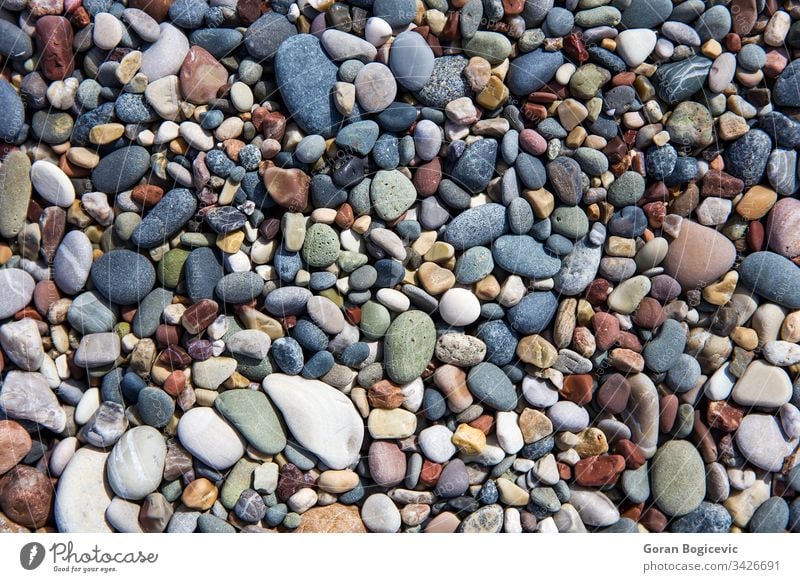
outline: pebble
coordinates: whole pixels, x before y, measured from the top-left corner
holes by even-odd
[[[107,472],[109,485],[116,495],[128,500],[140,500],[156,490],[162,478],[167,451],[165,442],[159,431],[151,427],[141,426],[136,427],[125,433],[115,445],[107,459]]]
[[[178,423],[177,434],[183,447],[193,455],[213,469],[224,470],[234,465],[238,459],[242,457],[244,450],[241,439],[231,426],[210,408],[194,408],[184,414]]]
[[[90,446],[85,446],[75,451],[59,479],[55,497],[54,518],[59,531],[66,533],[81,533],[86,532],[111,533],[112,529],[106,518],[106,511],[112,501],[112,493],[105,479],[107,460],[111,454]]]
[[[659,508],[666,514],[672,516],[681,516],[692,512],[698,507],[705,497],[705,472],[703,462],[696,448],[690,442],[679,440],[672,440],[660,447],[652,462],[651,469],[651,484],[654,498]]]

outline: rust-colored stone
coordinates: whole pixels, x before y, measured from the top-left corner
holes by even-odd
[[[204,330],[216,319],[218,312],[218,304],[214,301],[210,299],[202,299],[189,307],[184,313],[181,318],[181,324],[190,334],[197,334]]]
[[[71,75],[74,70],[73,41],[73,31],[69,20],[61,16],[47,15],[36,20],[36,40],[42,54],[40,64],[43,75],[51,81],[62,80]]]
[[[400,387],[388,380],[383,379],[369,387],[367,395],[370,406],[374,408],[391,409],[395,409],[400,407],[405,400]]]
[[[580,485],[594,487],[615,484],[620,473],[625,469],[626,463],[624,458],[619,455],[601,455],[584,458],[577,462],[574,468],[576,482]]]
[[[725,401],[710,401],[708,404],[706,417],[709,427],[721,430],[725,432],[734,432],[739,426],[745,414],[745,409],[733,403]]]

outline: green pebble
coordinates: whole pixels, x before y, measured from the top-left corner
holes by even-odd
[[[132,212],[123,212],[118,215],[114,224],[114,232],[121,240],[128,241],[136,227],[138,226],[141,221],[141,217],[139,214]]]
[[[626,171],[615,180],[611,185],[609,189],[607,198],[610,203],[617,207],[622,207],[635,204],[644,194],[645,190],[645,180],[638,172]]]
[[[298,513],[294,512],[289,512],[283,519],[282,525],[288,529],[295,529],[299,527],[301,522],[301,517]]]
[[[587,234],[589,229],[589,221],[584,211],[578,206],[566,207],[568,206],[560,206],[554,210],[550,218],[553,232],[572,239],[577,239]]]
[[[309,266],[319,268],[327,267],[334,263],[337,259],[340,251],[340,243],[336,231],[328,225],[320,223],[315,223],[307,231],[302,250],[302,256]]]
[[[403,174],[397,170],[382,170],[377,172],[371,183],[370,194],[373,207],[380,218],[389,221],[394,220],[401,216],[416,201],[416,191],[410,180]]]
[[[364,254],[346,250],[340,252],[338,259],[338,264],[341,269],[346,272],[349,273],[354,271],[368,262],[368,257]]]
[[[388,329],[384,342],[384,364],[387,375],[391,380],[400,384],[406,384],[418,378],[425,370],[434,352],[436,340],[436,330],[433,320],[424,312],[417,310],[411,310],[398,315]]]
[[[263,392],[250,390],[229,390],[220,394],[214,401],[214,406],[221,415],[236,428],[250,445],[257,450],[266,454],[276,454],[283,450],[286,445],[287,440],[279,418],[272,404]]]
[[[388,309],[379,303],[372,301],[367,301],[362,307],[360,328],[366,337],[373,340],[377,340],[384,336],[391,323],[391,317]]]
[[[157,275],[158,279],[165,287],[172,288],[177,287],[180,282],[184,277],[184,265],[189,256],[190,252],[184,249],[179,248],[175,248],[166,252],[157,266]]]
[[[224,507],[229,510],[233,508],[244,490],[250,487],[252,475],[258,464],[242,458],[234,466],[228,475],[221,489],[219,498]]]
[[[161,487],[160,492],[169,502],[173,502],[180,498],[183,490],[179,479],[168,483]]]

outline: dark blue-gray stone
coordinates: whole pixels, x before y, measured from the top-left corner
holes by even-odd
[[[676,364],[667,371],[666,382],[669,387],[677,393],[682,393],[691,390],[697,383],[701,375],[701,369],[700,365],[695,358],[687,354],[681,354]]]
[[[134,372],[126,372],[122,379],[121,388],[123,396],[127,402],[134,403],[138,402],[138,394],[148,386],[144,379]]]
[[[788,64],[776,81],[773,87],[773,97],[776,104],[781,106],[790,107],[800,107],[800,59],[795,59]]]
[[[673,172],[677,161],[677,151],[670,145],[668,144],[660,147],[656,146],[649,148],[646,154],[646,162],[645,164],[647,176],[655,180],[661,180]]]
[[[486,247],[480,246],[475,246],[465,251],[457,260],[454,273],[458,282],[467,285],[476,283],[490,274],[494,268],[494,264],[492,251]]]
[[[340,362],[344,365],[352,368],[356,368],[366,360],[370,355],[370,349],[368,344],[364,342],[357,342],[347,347],[340,355]]]
[[[92,181],[96,190],[109,194],[113,194],[131,189],[148,171],[150,163],[150,154],[148,150],[138,145],[133,145],[118,149],[103,157],[92,172]]]
[[[417,99],[424,105],[444,109],[449,102],[459,98],[472,96],[472,92],[468,82],[462,74],[469,61],[464,57],[456,55],[454,56],[446,56],[435,59],[433,70],[430,77],[421,90],[416,95]]]
[[[528,235],[503,235],[496,240],[492,248],[492,254],[497,265],[509,273],[536,279],[546,279],[556,274],[561,269],[561,261],[546,250],[543,245]]]
[[[438,190],[438,194],[445,203],[452,208],[458,210],[464,210],[470,207],[471,195],[452,181],[445,178],[440,183]]]
[[[183,28],[191,29],[199,27],[202,23],[206,12],[208,9],[208,4],[202,0],[174,0],[169,9],[169,16],[173,23]]]
[[[319,134],[327,138],[336,134],[343,119],[341,114],[335,108],[332,90],[337,80],[337,66],[328,59],[316,37],[308,34],[299,34],[286,39],[280,46],[275,57],[275,74],[277,83],[285,104],[292,118],[307,134]]]
[[[268,11],[248,27],[244,37],[244,43],[248,53],[256,60],[270,62],[276,58],[276,52],[285,40],[295,35],[297,31],[295,26],[284,16],[272,11]]]
[[[651,370],[658,373],[666,372],[678,363],[686,345],[686,333],[678,321],[668,318],[661,327],[657,336],[646,345],[642,353],[646,366]]]
[[[448,410],[446,399],[444,397],[439,391],[433,388],[427,388],[424,390],[423,397],[422,410],[428,420],[435,421],[441,419],[447,414]]]
[[[635,0],[632,2],[627,2],[628,7],[622,13],[622,19],[621,24],[626,28],[636,29],[639,28],[653,28],[668,20],[673,9],[673,3],[669,0]]]
[[[676,186],[687,182],[695,178],[697,174],[697,159],[690,156],[682,156],[677,158],[675,166],[672,172],[664,178],[665,184],[669,187]]]
[[[516,407],[518,397],[513,384],[502,370],[494,364],[487,362],[481,362],[470,370],[467,379],[467,385],[471,393],[475,396],[477,403],[482,404],[484,403],[497,410],[508,411]]]
[[[318,352],[326,349],[328,345],[328,337],[320,328],[308,319],[298,319],[295,326],[291,330],[290,335],[305,349],[311,352]]]
[[[158,388],[152,387],[147,387],[138,392],[137,405],[137,409],[140,417],[144,424],[158,428],[165,426],[169,423],[175,411],[175,405],[173,399],[164,391]]]
[[[185,278],[189,298],[194,302],[204,299],[211,299],[214,295],[214,289],[224,274],[223,268],[214,251],[206,246],[192,251],[184,264]]]
[[[703,88],[712,64],[712,61],[704,57],[695,56],[678,62],[664,64],[659,67],[654,75],[659,96],[670,104],[674,104],[687,99]]]
[[[556,255],[559,256],[565,256],[572,252],[574,248],[574,243],[564,236],[559,234],[554,234],[546,239],[545,247]]]
[[[638,524],[630,518],[624,517],[615,523],[605,528],[596,530],[597,533],[609,533],[613,534],[622,533],[629,534],[638,533]]]
[[[13,143],[23,127],[25,119],[25,113],[23,104],[19,95],[12,85],[8,83],[5,79],[0,79],[0,140],[6,143]]]
[[[510,201],[507,208],[509,227],[512,233],[517,234],[524,234],[528,232],[534,224],[534,218],[533,211],[529,203],[524,198],[518,197]]]
[[[612,73],[618,73],[626,70],[627,68],[625,61],[615,54],[599,46],[595,45],[587,47],[587,51],[591,61],[606,69]]]
[[[546,34],[550,37],[563,37],[570,33],[574,25],[574,16],[569,10],[559,7],[554,7],[547,15],[544,27]]]
[[[264,279],[255,272],[249,271],[247,272],[236,272],[226,275],[220,279],[215,288],[215,294],[221,300],[226,303],[246,303],[260,296],[264,286]]]
[[[242,43],[243,37],[242,33],[235,29],[223,28],[208,28],[195,30],[190,36],[190,41],[192,45],[197,45],[205,49],[216,58],[220,59],[231,53]]]
[[[520,302],[508,310],[507,317],[512,329],[523,334],[529,334],[540,333],[549,325],[555,315],[558,305],[558,300],[555,294],[551,292],[532,292],[522,298]]]
[[[541,439],[526,445],[517,453],[519,457],[532,460],[536,460],[546,455],[552,451],[555,446],[554,438],[551,434]]]
[[[270,352],[277,366],[285,373],[291,375],[297,375],[303,370],[304,362],[303,352],[299,343],[294,339],[290,337],[284,337],[276,340],[272,343]]]
[[[769,251],[751,253],[742,262],[739,269],[740,280],[748,288],[762,297],[787,308],[794,309],[800,308],[800,268],[787,258]]]
[[[516,160],[515,165],[516,172],[525,188],[536,190],[542,188],[546,182],[547,176],[545,167],[539,159],[525,152],[520,152]]]
[[[476,336],[487,345],[486,361],[502,367],[512,361],[515,357],[515,353],[518,341],[516,335],[505,321],[499,320],[494,320],[483,323],[479,325],[476,331]]]
[[[373,16],[381,18],[394,28],[405,26],[412,22],[416,14],[416,5],[415,0],[375,0],[372,4],[372,8]]]
[[[610,235],[621,236],[627,238],[634,238],[643,234],[648,224],[647,218],[643,210],[637,206],[627,206],[613,214],[607,226],[607,230]]]
[[[121,405],[125,406],[122,389],[122,384],[124,376],[124,371],[120,368],[115,368],[104,375],[101,384],[101,401],[115,402]]]
[[[376,164],[382,169],[389,170],[397,168],[400,162],[400,157],[397,137],[388,133],[383,133],[377,140],[372,149],[372,156]]]
[[[468,146],[456,163],[452,175],[453,180],[459,185],[473,193],[484,190],[494,175],[498,145],[496,140],[489,138],[484,138]]]
[[[177,188],[166,193],[163,197],[145,216],[133,232],[131,236],[131,243],[146,249],[153,248],[163,244],[175,235],[194,215],[197,205],[197,201],[192,191],[185,188]]]
[[[725,156],[726,172],[744,181],[746,186],[750,186],[760,182],[766,167],[772,147],[772,143],[768,134],[758,129],[753,129],[728,146]]]
[[[299,252],[289,251],[282,245],[276,251],[273,259],[273,263],[277,274],[280,279],[291,284],[302,267],[302,258]]]
[[[310,291],[301,287],[293,286],[288,286],[275,289],[266,296],[264,300],[264,305],[269,313],[283,317],[290,315],[294,315],[304,310],[307,302],[312,295]]]
[[[160,322],[161,315],[164,309],[172,303],[173,293],[163,288],[155,288],[143,299],[137,310],[132,323],[131,331],[139,338],[145,338],[154,335]]]
[[[11,17],[9,14],[9,20],[0,19],[0,55],[14,61],[23,61],[29,58],[33,55],[33,48],[30,37],[21,29],[11,21]],[[0,89],[0,102],[5,108],[6,104],[2,98],[3,89]],[[3,78],[2,84],[8,84]],[[1,131],[7,129],[4,124]]]
[[[508,221],[505,207],[495,203],[488,203],[465,211],[458,215],[448,224],[444,234],[444,241],[452,245],[459,250],[463,250],[476,246],[488,246],[497,238],[508,231]]]
[[[247,216],[233,206],[220,206],[213,209],[206,214],[205,219],[208,224],[213,231],[218,234],[225,234],[239,229],[243,227],[247,220]]]
[[[523,95],[538,90],[551,81],[556,71],[563,63],[563,55],[559,52],[548,52],[538,49],[518,57],[511,62],[506,82],[512,94]]]
[[[751,533],[779,533],[784,532],[789,522],[790,512],[788,503],[781,497],[773,496],[760,505],[754,513],[747,527]]]
[[[732,517],[722,505],[714,504],[703,500],[696,509],[688,514],[674,520],[671,525],[670,530],[676,533],[727,533],[732,525]]]
[[[90,145],[89,138],[89,133],[93,126],[109,123],[114,119],[114,103],[109,102],[102,104],[96,108],[81,115],[76,118],[73,128],[71,143],[77,146],[86,146]],[[0,83],[0,93],[2,90],[4,81]]]
[[[417,115],[417,109],[413,106],[409,104],[400,102],[393,102],[385,109],[376,115],[375,119],[382,129],[393,132],[402,132],[409,128],[416,119]]]
[[[768,134],[779,146],[792,149],[800,145],[800,123],[779,112],[773,111],[759,116],[757,126]],[[800,91],[800,83],[795,90]]]
[[[121,305],[137,304],[144,299],[152,289],[155,282],[155,269],[150,261],[145,257],[133,251],[118,248],[103,255],[93,263],[91,270],[91,278],[96,288],[102,296],[114,303]]]
[[[304,378],[314,379],[318,378],[328,373],[335,363],[335,359],[331,353],[327,351],[323,351],[315,354],[305,362],[301,374]]]
[[[499,493],[494,480],[488,479],[483,485],[475,498],[483,505],[490,505],[496,503],[499,498]]]

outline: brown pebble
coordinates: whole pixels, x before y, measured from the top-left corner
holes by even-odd
[[[565,376],[562,388],[560,392],[563,397],[577,404],[581,405],[588,404],[592,400],[593,379],[591,374],[575,374]]]
[[[627,379],[621,374],[615,373],[608,376],[600,387],[597,392],[597,402],[600,407],[607,412],[614,414],[618,414],[625,410],[631,391],[631,386]]]
[[[54,492],[52,482],[45,474],[31,467],[24,465],[18,465],[0,479],[0,509],[12,520],[21,525],[32,528],[39,528],[44,526],[47,522],[52,510]]]
[[[377,382],[368,388],[367,396],[370,406],[374,408],[391,409],[399,408],[403,404],[404,398],[401,388],[397,385],[385,379]]]
[[[27,431],[19,424],[12,420],[0,420],[0,475],[4,474],[18,464],[27,455],[30,450],[32,445],[32,441]]]

